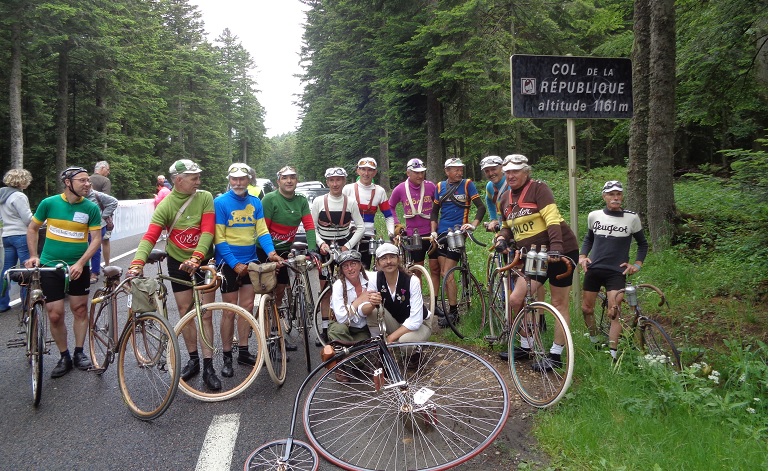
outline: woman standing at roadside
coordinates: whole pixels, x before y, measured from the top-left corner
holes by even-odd
[[[32,214],[27,196],[22,192],[31,184],[32,176],[30,172],[24,169],[10,169],[3,178],[4,188],[0,188],[0,218],[3,222],[3,231],[4,261],[2,275],[10,268],[17,264],[18,260],[21,264],[29,258],[29,254],[26,237],[27,227],[32,219]],[[10,295],[8,290],[0,298],[0,312],[9,311]],[[23,290],[21,300],[25,297]]]

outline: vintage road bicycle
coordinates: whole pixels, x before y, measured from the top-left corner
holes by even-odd
[[[7,289],[10,281],[14,281],[20,284],[26,291],[19,319],[19,326],[24,329],[16,333],[24,336],[8,340],[7,348],[15,348],[24,347],[26,356],[30,366],[32,400],[35,407],[39,406],[41,399],[44,356],[50,353],[48,345],[54,341],[49,338],[48,319],[47,312],[45,308],[45,298],[41,287],[40,276],[41,272],[50,272],[63,271],[65,280],[65,293],[69,280],[69,267],[61,262],[54,267],[14,268],[8,269],[5,275],[3,290]]]

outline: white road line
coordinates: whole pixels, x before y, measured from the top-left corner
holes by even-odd
[[[231,465],[232,455],[236,441],[239,427],[239,418],[240,414],[228,414],[226,415],[214,416],[205,438],[196,467],[196,471],[230,470]]]

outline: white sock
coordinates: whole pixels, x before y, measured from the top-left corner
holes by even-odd
[[[533,342],[530,341],[528,337],[521,337],[520,344],[521,344],[521,348],[528,349],[530,349]]]
[[[328,328],[329,322],[329,321],[324,319],[323,321],[322,319],[322,329],[326,330]]]
[[[560,355],[562,352],[564,348],[564,346],[563,345],[559,345],[555,343],[553,343],[552,347],[551,345],[550,353],[553,354]]]
[[[616,359],[617,357],[617,350],[615,349],[610,349],[610,353],[613,359]]]

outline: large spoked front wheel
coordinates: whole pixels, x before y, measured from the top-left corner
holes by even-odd
[[[441,294],[442,308],[449,326],[459,338],[480,338],[485,323],[486,309],[484,292],[480,284],[467,267],[457,266],[450,269],[442,279]],[[450,302],[447,295],[447,287],[449,283],[453,283],[457,289],[456,303],[457,301],[456,314],[451,313]]]
[[[510,370],[515,387],[523,399],[531,405],[542,408],[554,405],[565,395],[571,383],[574,365],[574,348],[570,331],[563,317],[552,305],[542,302],[535,302],[523,308],[513,321],[508,348]],[[554,353],[560,347],[561,353]]]
[[[187,380],[180,379],[180,386],[183,392],[196,399],[208,402],[223,401],[236,396],[246,389],[256,378],[264,362],[263,354],[265,350],[264,335],[256,320],[248,311],[234,304],[218,302],[201,305],[201,308],[206,338],[213,348],[212,357],[213,367],[222,384],[219,390],[208,390],[203,378],[204,346],[208,348],[201,336],[195,310],[189,312],[179,320],[174,329],[180,346],[185,344],[188,352],[191,347],[185,342],[189,341],[197,349],[200,360],[200,372]],[[247,339],[230,338],[233,358],[233,374],[228,378],[221,373],[224,363],[224,347],[222,335],[222,326],[224,322],[231,323],[228,330],[237,334],[244,323],[249,326]],[[247,346],[249,354],[253,355],[255,363],[240,361],[241,345]],[[194,335],[195,342],[191,341]]]
[[[145,313],[137,316],[128,329],[121,337],[118,353],[118,379],[122,396],[131,413],[138,418],[144,420],[151,420],[163,414],[173,401],[179,382],[180,367],[178,345],[172,328],[165,318],[154,313]]]
[[[295,293],[294,305],[295,305],[297,312],[297,317],[299,321],[299,329],[302,334],[304,346],[307,372],[312,372],[311,357],[309,339],[309,331],[312,324],[309,318],[308,300],[306,297],[304,289],[298,289]],[[310,301],[310,306],[312,305]]]
[[[91,361],[94,369],[101,375],[106,370],[112,360],[113,337],[115,327],[113,324],[113,313],[116,306],[115,299],[110,297],[105,299],[98,303],[90,305],[89,320],[89,349]],[[99,288],[94,294],[94,299],[103,297],[111,292],[103,288]]]
[[[28,319],[29,325],[29,341],[28,352],[30,356],[31,370],[31,381],[33,404],[36,408],[39,404],[41,399],[43,371],[43,355],[45,354],[46,336],[46,328],[44,306],[40,303],[35,303],[32,316]]]
[[[314,471],[318,469],[319,461],[318,456],[314,449],[304,442],[297,440],[291,440],[291,449],[287,460],[284,460],[285,452],[289,441],[284,439],[271,442],[265,444],[256,449],[248,458],[244,467],[244,471]]]
[[[269,374],[274,383],[280,385],[284,383],[286,376],[286,360],[285,339],[277,308],[275,304],[273,296],[269,294],[261,295],[258,307],[258,311],[259,323],[262,327],[265,337],[265,351],[264,360]]]
[[[508,391],[502,378],[493,367],[477,355],[455,346],[430,343],[394,343],[386,346],[405,380],[405,384],[395,385],[387,373],[380,373],[383,363],[378,345],[355,353],[324,373],[308,394],[303,417],[305,430],[311,444],[327,460],[345,469],[366,470],[441,470],[454,467],[472,458],[493,442],[504,426],[509,412]]]
[[[652,319],[642,317],[639,323],[641,348],[643,352],[649,355],[653,355],[658,362],[669,365],[676,370],[681,370],[681,365],[680,354],[671,338],[661,325]]]

